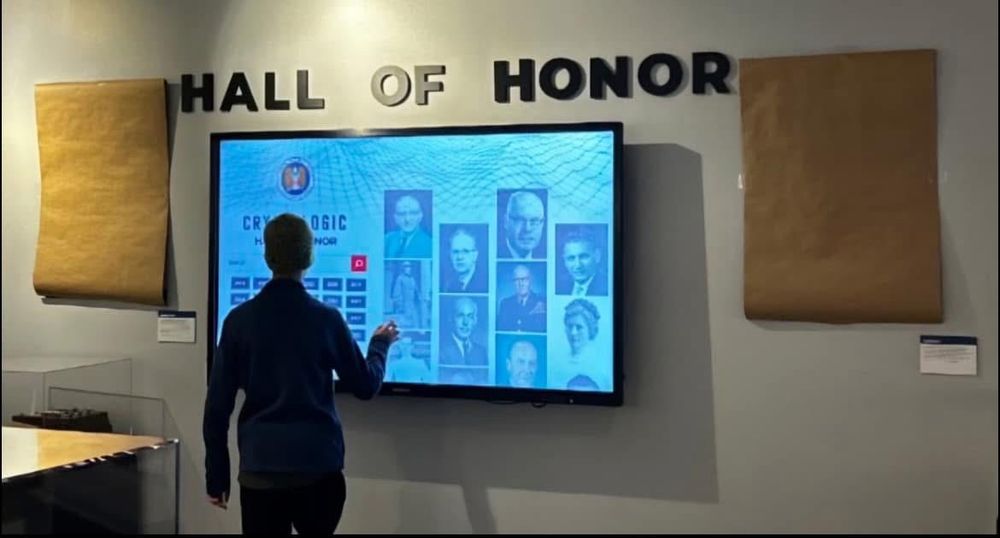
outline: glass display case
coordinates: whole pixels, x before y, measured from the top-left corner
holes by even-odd
[[[178,440],[158,437],[3,427],[3,463],[2,534],[167,534],[178,532]]]
[[[51,410],[21,417],[17,427],[3,427],[3,534],[97,533],[108,534],[166,534],[178,532],[179,445],[177,427],[162,399],[56,386],[75,381],[70,377],[52,376],[66,371],[58,368],[34,377],[21,377],[16,380],[44,385],[48,388],[32,395],[37,407]],[[120,360],[81,366],[89,377],[95,374],[89,368],[102,368],[122,378],[125,370]],[[32,410],[22,405],[30,393],[27,389],[8,407],[7,392],[8,372],[4,371],[5,412],[16,409]],[[94,385],[84,378],[83,384]]]
[[[47,413],[60,408],[53,406],[48,400],[51,388],[75,389],[125,395],[132,395],[132,360],[127,358],[89,357],[3,357],[2,362],[2,422],[4,426],[42,426],[41,421],[49,422],[48,427],[63,429],[84,429],[90,431],[109,431],[105,418],[81,408],[70,416],[57,417]],[[75,428],[71,426],[85,423],[86,426]],[[59,427],[60,419],[68,427]],[[71,412],[72,408],[61,408]]]

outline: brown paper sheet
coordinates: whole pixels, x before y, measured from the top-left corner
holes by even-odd
[[[165,83],[164,79],[36,85],[35,96],[42,186],[40,227],[33,284],[39,296],[103,299],[158,305],[165,303],[164,277],[169,203],[169,181]]]
[[[740,60],[740,81],[744,175],[744,302],[746,318],[846,323],[857,322],[941,322],[942,316],[940,241],[937,177],[936,54],[931,50],[917,50]]]

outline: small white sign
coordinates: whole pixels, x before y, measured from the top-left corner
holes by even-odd
[[[977,376],[977,338],[973,337],[951,336],[926,336],[921,336],[920,345],[920,368],[922,374],[964,375]]]
[[[158,330],[158,342],[167,342],[194,343],[196,340],[196,312],[192,311],[159,311],[157,328]]]

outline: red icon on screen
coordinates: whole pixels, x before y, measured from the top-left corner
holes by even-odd
[[[367,272],[367,255],[351,255],[351,272]]]

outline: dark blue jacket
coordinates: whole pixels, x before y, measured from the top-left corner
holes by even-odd
[[[230,490],[230,465],[228,447],[228,428],[238,389],[243,389],[246,398],[237,421],[241,471],[306,473],[341,471],[344,465],[344,440],[341,424],[335,408],[332,370],[363,400],[377,395],[383,380],[389,340],[375,336],[369,345],[367,359],[361,352],[341,314],[311,297],[299,281],[288,279],[272,279],[256,297],[232,310],[224,322],[220,342],[214,357],[204,412],[203,432],[206,449],[206,471],[207,493],[215,498]]]

